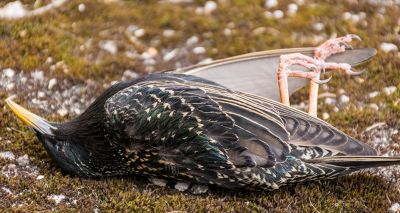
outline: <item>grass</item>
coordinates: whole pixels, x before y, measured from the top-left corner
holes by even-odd
[[[396,17],[400,12],[399,6],[384,7],[385,13],[378,12],[383,7],[362,2],[358,4],[353,1],[308,1],[300,6],[297,14],[277,20],[264,18],[264,1],[243,0],[220,1],[217,11],[209,15],[200,15],[195,13],[196,8],[204,5],[205,0],[183,5],[161,3],[154,1],[126,1],[106,4],[102,1],[72,0],[60,8],[41,16],[14,21],[0,20],[0,67],[29,73],[35,70],[43,70],[46,75],[78,82],[91,79],[97,82],[109,82],[120,79],[125,70],[130,69],[142,74],[152,71],[174,68],[178,62],[182,65],[194,64],[208,57],[217,59],[255,51],[292,47],[315,46],[321,42],[314,35],[341,35],[352,33],[360,35],[364,40],[358,45],[379,48],[382,42],[390,42],[400,46],[399,36],[400,26]],[[283,212],[385,212],[395,202],[400,202],[400,193],[395,179],[389,180],[371,173],[357,174],[331,181],[324,181],[301,184],[270,192],[229,191],[214,187],[208,194],[198,196],[153,186],[140,178],[110,178],[98,180],[82,179],[62,174],[29,129],[15,118],[1,100],[9,96],[8,92],[0,89],[0,151],[11,151],[19,156],[26,154],[32,158],[31,165],[37,166],[39,173],[46,177],[42,180],[23,174],[9,179],[0,174],[0,186],[12,190],[12,195],[0,191],[0,204],[2,211],[88,211],[166,212],[171,211],[202,212]],[[372,99],[367,97],[371,91],[380,91],[387,86],[400,86],[400,61],[399,52],[386,53],[379,51],[377,56],[363,67],[369,71],[361,77],[364,83],[358,83],[354,78],[335,75],[326,91],[336,94],[342,87],[351,100],[348,106],[335,113],[331,106],[321,103],[319,112],[330,112],[329,122],[352,136],[363,139],[362,130],[376,122],[386,122],[390,126],[398,129],[400,117],[399,90],[390,96],[380,95]],[[186,40],[195,35],[200,39],[197,45],[207,47],[206,55],[196,55],[188,52],[171,61],[164,62],[161,56],[156,57],[156,64],[150,69],[144,65],[142,60],[128,57],[124,52],[129,51],[140,54],[152,46],[162,53],[178,48],[185,48]],[[147,32],[134,44],[126,34],[126,27],[136,24]],[[101,50],[97,44],[104,40],[115,40],[119,50],[117,54],[113,55]],[[366,18],[356,23],[342,19],[343,12],[366,12]],[[385,103],[386,107],[377,112],[367,108],[360,109],[355,106],[360,102],[369,103]],[[68,197],[58,205],[46,198],[53,194],[62,194]],[[307,99],[305,89],[293,98],[297,101]],[[325,27],[321,32],[313,28],[313,23],[322,22]],[[165,29],[173,29],[176,33],[171,37],[162,36]],[[290,1],[281,1],[277,8],[285,11]],[[51,120],[64,120],[68,118],[50,114]],[[77,10],[80,3],[84,3],[87,9],[82,13]],[[1,160],[0,167],[5,168],[11,161]],[[232,35],[224,36],[225,28],[231,28]],[[45,63],[51,56],[53,63]],[[27,4],[35,2],[26,0]]]

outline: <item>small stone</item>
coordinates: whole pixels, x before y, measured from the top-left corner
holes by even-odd
[[[4,7],[0,8],[0,18],[7,18],[11,19],[20,18],[24,17],[27,13],[28,12],[24,7],[22,3],[18,0],[19,1],[14,1],[7,4]]]
[[[169,61],[173,59],[176,55],[178,51],[178,49],[173,49],[173,50],[164,55],[163,60],[165,61]]]
[[[3,75],[8,78],[12,78],[15,74],[15,71],[13,69],[9,68],[3,70]]]
[[[218,7],[217,3],[214,1],[207,1],[204,6],[204,12],[205,14],[209,14],[216,10]]]
[[[139,76],[139,74],[131,70],[126,70],[125,72],[124,70],[123,76],[123,80],[134,79],[138,78]]]
[[[298,5],[294,3],[292,3],[288,5],[288,13],[289,15],[293,15],[297,13],[298,9]]]
[[[332,105],[336,104],[336,99],[328,97],[326,98],[325,99],[324,103],[328,105]]]
[[[31,76],[35,81],[39,81],[39,82],[43,81],[44,77],[44,75],[43,71],[38,70],[34,70],[36,71],[31,72]]]
[[[223,32],[225,36],[230,36],[232,34],[232,30],[228,28],[225,28]]]
[[[57,83],[57,79],[53,78],[50,80],[49,79],[48,88],[50,91]]]
[[[191,188],[191,193],[196,194],[202,194],[206,193],[209,189],[210,188],[206,185],[196,185],[198,184],[194,185]]]
[[[324,29],[324,24],[320,22],[316,23],[313,25],[313,27],[316,31],[320,31]]]
[[[86,8],[85,4],[81,3],[82,4],[79,4],[78,8],[79,12],[84,12]]]
[[[181,182],[179,182],[175,184],[174,188],[178,190],[179,191],[185,191],[189,188],[189,184],[187,183]]]
[[[18,164],[21,166],[25,166],[29,164],[29,158],[27,154],[26,154],[22,156],[17,159]]]
[[[397,51],[398,49],[398,48],[395,44],[391,43],[383,43],[380,45],[380,49],[385,52],[387,53],[393,51]]]
[[[322,116],[323,120],[325,120],[329,119],[330,115],[326,112],[323,112]]]
[[[195,44],[199,42],[199,38],[197,36],[193,36],[189,38],[186,42],[187,45],[190,46]]]
[[[156,48],[152,47],[151,47],[149,48],[148,48],[147,52],[153,57],[157,56],[158,54],[158,50]]]
[[[339,103],[344,104],[348,103],[350,100],[351,99],[347,96],[343,94],[344,95],[340,95],[339,98]]]
[[[374,98],[379,95],[379,92],[375,91],[368,94],[369,99],[370,98]]]
[[[57,112],[60,116],[64,116],[68,114],[68,113],[67,109],[63,108],[59,108],[61,109],[57,110]]]
[[[62,200],[64,200],[66,197],[64,195],[60,194],[61,195],[52,195],[48,196],[49,201],[50,200],[53,200],[57,206]]]
[[[39,98],[44,98],[45,97],[45,93],[41,91],[38,91],[37,96]]]
[[[273,16],[275,19],[279,19],[283,18],[284,14],[282,10],[276,10],[273,12]]]
[[[118,52],[118,48],[115,41],[111,40],[107,40],[105,41],[101,41],[99,44],[100,48],[108,52],[113,55],[114,55]]]
[[[397,89],[397,87],[395,86],[388,86],[390,87],[385,87],[383,90],[384,94],[388,96],[394,93]]]
[[[49,57],[47,58],[45,63],[48,64],[52,64],[53,62],[53,58],[51,57]]]
[[[6,86],[7,91],[8,90],[10,90],[14,89],[15,85],[14,83],[8,83]]]
[[[139,38],[140,37],[144,36],[145,34],[145,30],[141,28],[140,28],[135,31],[134,32],[134,36]]]
[[[42,175],[40,175],[36,177],[36,180],[40,180],[44,179],[44,176]]]
[[[392,204],[388,211],[391,212],[397,213],[400,212],[400,204],[399,203],[396,203]]]
[[[203,54],[207,51],[206,50],[204,47],[198,46],[199,47],[195,47],[193,50],[193,53],[196,54]]]
[[[165,187],[167,183],[168,182],[164,179],[154,178],[149,178],[149,181],[153,184],[158,186]]]
[[[10,160],[15,160],[15,155],[11,152],[9,151],[5,151],[7,152],[0,152],[0,158]]]
[[[163,31],[163,36],[169,38],[167,37],[171,37],[175,35],[175,31],[171,29],[168,29]]]
[[[9,188],[4,187],[0,188],[7,193],[11,195],[13,195],[13,194]]]
[[[278,5],[278,1],[276,0],[266,0],[264,4],[265,7],[268,8],[276,7]]]
[[[377,105],[378,104],[372,103],[368,105],[369,108],[375,111],[378,111],[379,110],[379,106]]]

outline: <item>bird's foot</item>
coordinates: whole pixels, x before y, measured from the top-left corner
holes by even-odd
[[[361,41],[361,39],[359,36],[352,34],[348,34],[348,35],[341,37],[330,39],[325,42],[314,50],[314,58],[322,60],[324,60],[331,55],[343,52],[347,49],[352,49],[352,46],[347,43],[351,42],[353,39]]]
[[[331,78],[320,80],[321,71],[323,74],[327,70],[338,71],[350,75],[356,75],[362,73],[353,71],[351,65],[346,63],[337,63],[325,62],[326,58],[334,54],[340,53],[352,48],[348,43],[354,39],[361,40],[357,35],[350,34],[342,37],[331,39],[327,41],[315,49],[313,58],[299,53],[290,54],[281,56],[280,59],[278,71],[278,80],[281,102],[286,105],[290,106],[287,79],[289,77],[297,77],[311,79],[310,85],[309,106],[308,113],[316,117],[317,113],[318,84],[327,83]],[[299,70],[292,70],[288,68],[295,65],[302,66],[310,70],[310,72],[306,72]]]

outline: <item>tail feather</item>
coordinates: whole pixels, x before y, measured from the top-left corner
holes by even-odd
[[[326,164],[345,167],[360,169],[366,168],[370,168],[383,166],[400,165],[400,157],[393,157],[373,156],[335,156],[331,157],[327,157],[310,159],[306,160],[307,163],[320,164]]]

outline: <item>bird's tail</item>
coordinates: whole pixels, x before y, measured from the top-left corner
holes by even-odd
[[[310,159],[306,160],[306,162],[311,163],[322,164],[326,164],[338,166],[351,168],[358,169],[370,168],[375,167],[395,165],[400,165],[400,156],[394,157],[372,156],[335,156],[331,157],[327,157]]]

